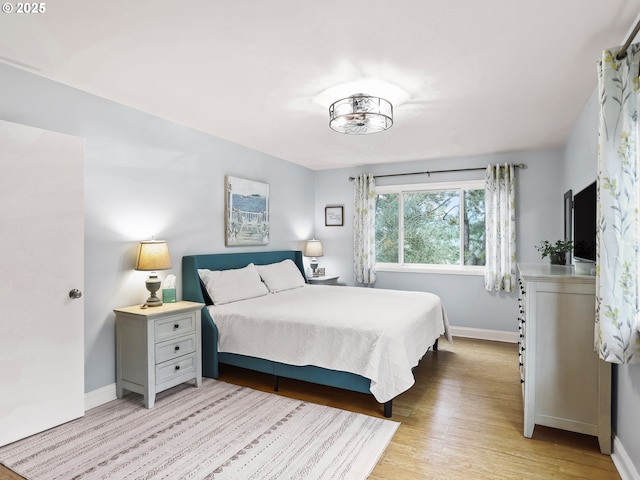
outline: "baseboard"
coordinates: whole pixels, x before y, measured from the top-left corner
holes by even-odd
[[[117,399],[116,392],[116,384],[114,383],[86,393],[85,392],[84,401],[84,405],[85,411],[89,410],[96,407],[113,400]]]
[[[518,332],[501,331],[466,327],[461,327],[451,326],[449,329],[452,335],[453,336],[493,341],[512,343],[517,343],[519,338]]]
[[[631,460],[624,447],[617,437],[614,436],[613,443],[613,452],[611,457],[618,472],[622,480],[640,480],[640,475]]]

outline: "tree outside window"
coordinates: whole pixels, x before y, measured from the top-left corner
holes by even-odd
[[[379,188],[376,197],[376,260],[378,264],[393,264],[411,266],[421,265],[458,266],[483,266],[485,262],[485,234],[484,227],[485,209],[483,184],[478,182],[468,182],[459,186],[431,184]]]

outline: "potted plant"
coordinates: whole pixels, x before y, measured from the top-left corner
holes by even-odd
[[[560,265],[566,265],[566,253],[573,250],[573,242],[570,240],[558,240],[554,245],[545,239],[540,244],[536,246],[537,250],[541,253],[541,257],[544,258],[548,256],[550,257],[551,264]]]

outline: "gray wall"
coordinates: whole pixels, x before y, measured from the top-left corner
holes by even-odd
[[[412,162],[390,165],[378,165],[357,169],[337,169],[316,172],[316,237],[323,242],[324,254],[319,263],[327,269],[327,273],[340,275],[340,281],[353,285],[352,265],[353,185],[347,178],[362,172],[378,174],[479,167],[484,167],[491,163],[524,163],[528,168],[517,171],[517,262],[542,262],[534,245],[545,239],[558,239],[562,237],[562,196],[561,192],[562,150],[536,151]],[[484,291],[484,280],[482,276],[449,274],[379,272],[376,287],[385,288],[430,291],[440,296],[446,308],[452,326],[513,332],[517,331],[517,295]],[[377,180],[377,185],[484,179],[484,171],[445,174],[382,178]],[[324,226],[324,209],[326,205],[345,205],[345,227]]]
[[[0,63],[0,119],[79,136],[86,139],[85,168],[85,392],[115,383],[115,337],[113,308],[145,302],[148,293],[143,285],[147,273],[133,271],[138,242],[154,236],[168,241],[174,268],[160,273],[161,279],[171,273],[177,275],[180,295],[181,257],[186,254],[249,250],[302,248],[304,239],[312,238],[314,201],[309,189],[314,180],[313,171],[214,137],[187,128],[13,68]],[[225,248],[223,232],[224,216],[224,178],[226,174],[270,183],[271,238],[268,247]]]
[[[623,447],[634,466],[636,471],[640,473],[640,436],[637,429],[640,424],[640,365],[613,365],[613,390],[612,394],[613,414],[613,429],[617,440]],[[597,171],[598,102],[597,89],[589,99],[580,116],[574,125],[566,146],[563,186],[564,190],[572,189],[574,194],[595,180]]]

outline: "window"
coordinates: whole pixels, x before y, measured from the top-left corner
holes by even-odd
[[[376,262],[378,270],[412,270],[443,271],[453,273],[482,273],[485,262],[485,207],[484,180],[466,182],[389,186],[376,186]]]

